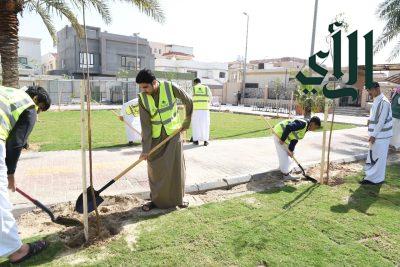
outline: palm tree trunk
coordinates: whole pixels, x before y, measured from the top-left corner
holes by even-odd
[[[18,14],[22,9],[22,5],[20,1],[8,0],[4,1],[0,1],[0,51],[2,71],[2,85],[17,88],[18,86],[19,75],[18,66],[18,35],[19,25]]]

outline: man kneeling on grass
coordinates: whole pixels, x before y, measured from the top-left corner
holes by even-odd
[[[30,87],[26,90],[0,86],[0,257],[8,257],[10,262],[15,264],[19,263],[44,250],[47,246],[47,242],[42,240],[26,244],[22,244],[17,227],[16,222],[11,212],[12,206],[9,199],[7,188],[14,192],[16,188],[14,176],[18,160],[20,156],[22,148],[27,145],[27,140],[35,124],[37,117],[37,113],[48,110],[51,102],[48,93],[41,87]]]
[[[275,125],[274,130],[277,135],[278,136],[274,136],[274,140],[279,160],[279,166],[283,176],[283,180],[292,180],[297,178],[290,175],[292,162],[290,158],[293,156],[293,152],[298,141],[299,140],[303,139],[307,131],[314,131],[321,127],[321,122],[318,117],[314,116],[310,120],[304,119],[288,119],[281,122]],[[288,149],[284,148],[287,144]],[[279,136],[280,138],[276,137]]]

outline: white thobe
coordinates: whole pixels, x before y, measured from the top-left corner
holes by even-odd
[[[396,118],[393,118],[393,136],[391,140],[390,145],[392,145],[396,150],[400,149],[400,119]],[[400,105],[400,98],[398,98],[398,103],[396,104]]]
[[[19,236],[17,227],[16,222],[11,212],[12,210],[12,204],[10,203],[7,186],[8,188],[7,168],[5,162],[6,153],[4,141],[0,141],[0,257],[6,257],[15,252],[22,246],[22,243]]]
[[[193,110],[191,124],[192,122],[192,129],[193,141],[201,141],[201,142],[205,141],[209,141],[210,123],[210,114],[209,110]]]
[[[192,125],[192,133],[193,141],[201,141],[199,142],[209,141],[210,127],[210,111],[208,110],[202,110],[194,109],[192,115],[191,123]],[[210,103],[212,98],[211,90],[207,87],[209,98]]]
[[[384,181],[385,177],[386,166],[389,143],[392,136],[392,116],[390,104],[387,98],[382,94],[375,98],[370,113],[368,132],[370,137],[375,137],[375,143],[371,145],[367,157],[365,168],[365,179],[374,183],[380,183]]]
[[[126,123],[125,125],[126,129],[126,135],[129,143],[130,142],[141,142],[141,135],[138,133],[141,133],[141,127],[139,113],[139,107],[138,98],[135,98],[123,104],[121,110],[121,115]],[[131,128],[133,128],[138,131],[135,131]]]
[[[283,174],[287,174],[291,172],[293,163],[292,159],[289,156],[287,151],[284,147],[284,146],[279,143],[280,138],[279,140],[274,134],[274,141],[278,157],[279,161],[279,166],[280,170]]]

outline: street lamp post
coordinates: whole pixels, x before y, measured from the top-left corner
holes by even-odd
[[[245,83],[246,77],[247,58],[247,53],[248,37],[249,19],[249,15],[245,12],[242,13],[247,17],[246,38],[245,51],[244,63],[243,70],[242,90],[242,97],[244,98]]]
[[[141,33],[137,32],[139,33],[134,33],[134,35],[136,38],[136,61],[135,70],[138,71],[138,35]]]

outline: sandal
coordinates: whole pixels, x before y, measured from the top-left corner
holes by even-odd
[[[147,212],[157,207],[156,206],[153,202],[149,202],[145,204],[141,207],[143,211]]]
[[[189,206],[189,202],[184,202],[180,205],[177,206],[182,209],[184,208],[188,208]]]
[[[28,253],[23,257],[20,259],[16,261],[10,261],[11,264],[18,264],[25,261],[33,256],[37,255],[48,247],[48,242],[43,240],[39,240],[41,241],[31,242],[33,243],[28,243],[29,249]]]

